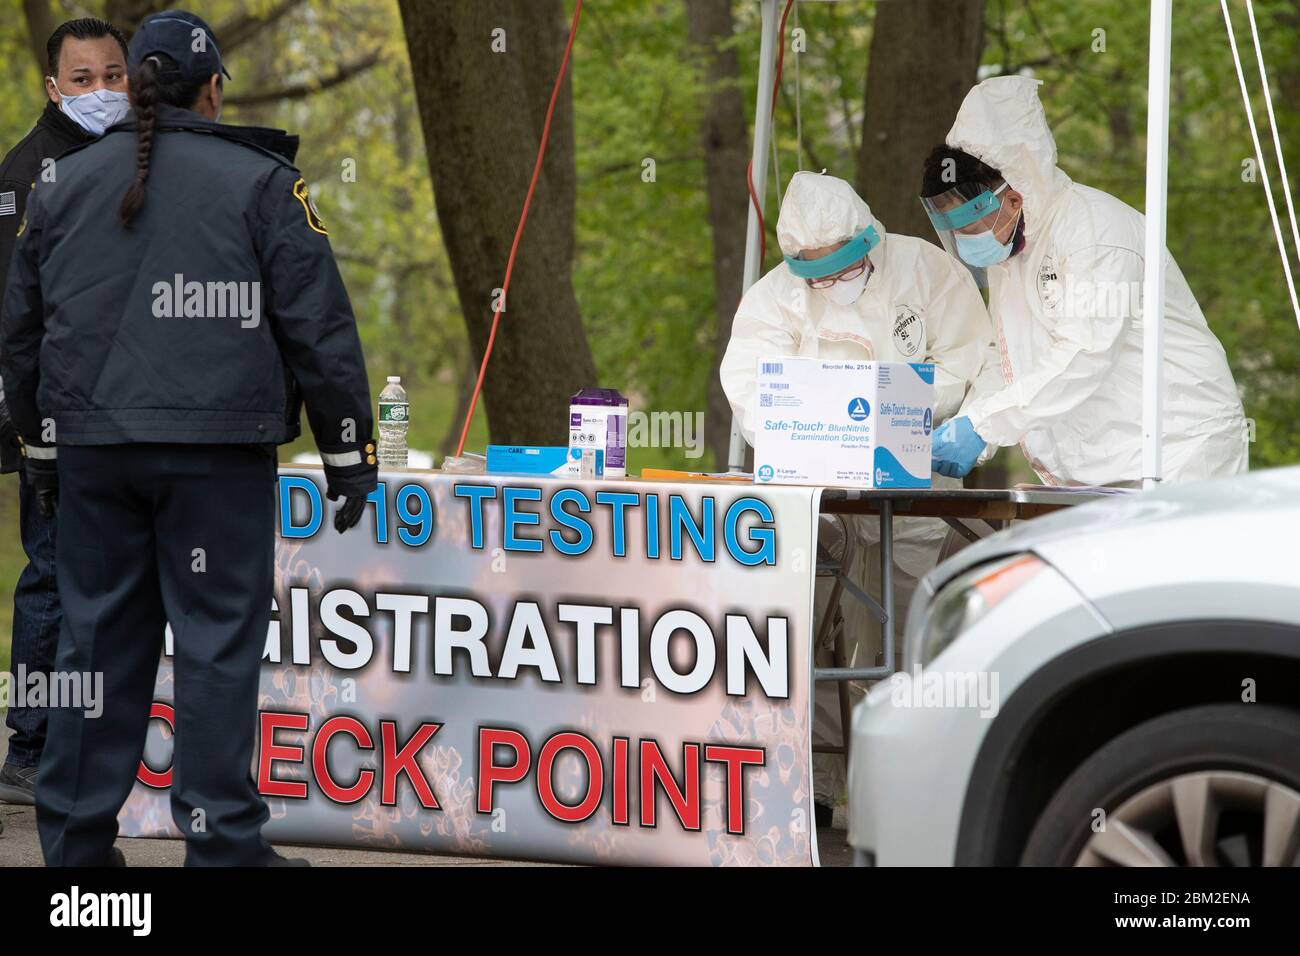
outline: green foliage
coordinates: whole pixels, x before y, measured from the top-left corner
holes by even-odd
[[[375,398],[388,374],[400,374],[413,402],[411,446],[436,451],[451,427],[456,393],[469,362],[462,321],[437,223],[405,44],[395,0],[312,0],[261,31],[227,57],[233,79],[225,89],[231,101],[221,117],[227,122],[282,127],[302,136],[297,160],[325,221],[358,318]],[[25,28],[0,31],[0,55],[9,68],[0,73],[0,144],[15,144],[31,126],[46,101],[39,70],[30,52]],[[240,106],[239,97],[313,83],[372,50],[380,51],[379,62],[348,81],[312,95],[267,104]],[[276,6],[275,0],[214,0],[195,8],[218,29],[240,13],[261,14]],[[22,0],[0,0],[0,16],[9,24],[23,24]],[[472,434],[480,446],[486,439],[486,416],[479,411]],[[102,13],[103,2],[84,4],[91,13]]]
[[[299,161],[326,222],[356,309],[376,395],[387,374],[401,374],[413,400],[412,445],[433,450],[460,427],[452,420],[456,395],[471,367],[458,300],[438,228],[400,20],[394,0],[308,0],[233,52],[227,119],[287,127],[304,138]],[[688,55],[684,0],[592,0],[586,4],[571,66],[579,185],[574,280],[602,383],[622,388],[642,410],[702,411],[712,368],[715,319],[700,118],[708,91],[697,60]],[[1218,5],[1214,0],[1188,0],[1176,6],[1170,164],[1169,245],[1226,348],[1258,431],[1255,465],[1300,461],[1300,434],[1288,425],[1300,409],[1300,342],[1276,255],[1261,184],[1242,180],[1242,164],[1252,153]],[[1147,22],[1145,5],[1110,0],[987,0],[984,72],[1028,70],[1045,80],[1044,98],[1068,173],[1141,207],[1143,195]],[[875,3],[870,0],[798,4],[786,28],[803,30],[804,52],[787,51],[776,116],[777,170],[767,179],[767,268],[778,261],[774,230],[780,192],[795,168],[823,169],[852,178],[863,113],[863,89]],[[17,142],[45,102],[40,73],[27,42],[22,0],[0,0],[0,17],[19,28],[0,31],[0,144]],[[1256,4],[1284,142],[1298,168],[1295,94],[1300,91],[1300,19],[1289,4]],[[742,100],[752,123],[759,47],[758,4],[733,3]],[[309,96],[240,107],[237,96],[317,81],[373,49],[380,61],[348,81]],[[242,11],[269,12],[276,0],[209,0],[200,11],[218,27]],[[674,451],[632,450],[632,469],[648,464],[707,467]],[[1245,17],[1235,24],[1252,84],[1255,72]],[[104,0],[54,6],[71,13],[101,12]],[[486,421],[480,408],[470,446],[486,444]],[[1105,30],[1105,51],[1096,51],[1097,30]]]
[[[380,51],[380,62],[349,81],[309,97],[261,107],[230,107],[229,121],[279,126],[301,135],[302,146],[297,160],[326,222],[356,312],[369,367],[372,394],[376,399],[387,375],[400,374],[412,402],[411,447],[436,451],[453,425],[455,394],[469,361],[461,317],[438,227],[401,23],[395,0],[348,0],[344,2],[314,2],[261,35],[234,59],[244,63],[245,84],[231,83],[229,93],[282,88],[324,76],[374,49]],[[476,435],[486,435],[486,416],[478,415]]]
[[[1167,244],[1191,286],[1210,325],[1223,344],[1257,433],[1251,452],[1252,468],[1300,462],[1300,435],[1290,424],[1300,412],[1300,334],[1290,303],[1273,234],[1261,176],[1247,182],[1242,167],[1254,154],[1219,3],[1209,0],[1175,4],[1173,22]],[[1072,0],[989,0],[984,65],[990,74],[1027,68],[1044,81],[1043,100],[1057,139],[1061,165],[1075,180],[1106,190],[1141,210],[1144,204],[1148,23],[1146,5]],[[1255,4],[1280,134],[1291,171],[1300,168],[1300,127],[1293,94],[1300,88],[1300,20],[1293,5]],[[1267,116],[1243,4],[1232,2],[1235,32],[1284,230],[1289,234],[1281,185],[1267,127]]]
[[[575,284],[603,384],[621,387],[643,410],[702,411],[712,366],[714,326],[711,255],[699,121],[708,89],[688,49],[684,0],[601,0],[586,4],[572,64],[579,189]],[[310,0],[233,52],[230,96],[312,82],[372,49],[380,51],[379,64],[322,93],[263,106],[229,106],[229,120],[285,126],[304,138],[299,161],[328,225],[357,312],[376,394],[385,375],[399,373],[413,398],[415,446],[434,449],[451,429],[455,395],[471,364],[457,298],[437,224],[401,24],[394,0]],[[1226,349],[1259,432],[1253,459],[1258,466],[1300,460],[1300,433],[1288,425],[1300,410],[1300,339],[1281,274],[1261,183],[1243,181],[1243,163],[1253,155],[1217,2],[1189,0],[1175,6],[1168,243]],[[987,0],[984,74],[1024,70],[1044,79],[1044,99],[1067,173],[1142,208],[1144,184],[1147,17],[1145,5],[1110,0]],[[788,50],[776,117],[777,165],[767,188],[768,268],[777,261],[774,227],[781,188],[796,168],[822,169],[851,178],[862,125],[863,88],[874,1],[798,4],[786,28],[803,30],[804,52]],[[1258,4],[1256,10],[1272,75],[1278,121],[1294,169],[1300,166],[1294,94],[1300,91],[1300,20],[1291,4]],[[0,75],[0,142],[13,143],[25,133],[45,101],[40,74],[22,28],[0,32],[0,54],[9,68]],[[759,42],[758,4],[734,3],[742,99],[752,122]],[[201,12],[219,26],[240,11],[267,12],[275,0],[211,0]],[[1239,9],[1235,24],[1251,84],[1258,88],[1247,24]],[[675,455],[633,452],[633,462],[701,466]],[[4,22],[23,24],[22,0],[0,0]],[[473,445],[485,444],[486,427],[479,409]],[[1266,163],[1277,177],[1265,130]],[[1265,120],[1262,98],[1256,95],[1256,116]],[[796,88],[802,137],[796,138]]]
[[[697,124],[706,87],[687,57],[683,3],[616,1],[585,6],[575,76],[580,188],[578,290],[602,376],[633,391],[648,409],[702,408],[712,352],[710,248]],[[1218,2],[1191,0],[1175,6],[1171,91],[1168,244],[1226,350],[1256,434],[1251,463],[1257,467],[1300,462],[1300,433],[1289,425],[1300,412],[1300,340],[1273,237],[1261,177],[1249,182],[1242,172],[1253,151]],[[982,76],[1025,71],[1044,80],[1043,100],[1058,141],[1061,166],[1077,180],[1110,192],[1141,210],[1144,202],[1148,22],[1146,5],[1105,0],[988,0]],[[789,39],[802,27],[806,51],[788,49],[775,123],[778,174],[769,175],[766,203],[769,269],[776,261],[774,227],[781,189],[795,168],[823,169],[851,179],[862,131],[863,87],[875,2],[848,0],[835,4],[800,3],[786,25]],[[1299,168],[1300,18],[1294,4],[1255,5],[1281,136],[1293,170]],[[1289,231],[1243,6],[1233,2],[1234,24],[1284,230]],[[757,4],[733,4],[743,98],[752,123],[760,29]],[[656,183],[642,183],[640,161],[656,158]]]
[[[682,0],[616,0],[585,5],[575,56],[573,78],[578,176],[576,290],[602,385],[618,388],[631,397],[633,409],[691,411],[703,410],[712,357],[713,303],[711,269],[711,247],[699,141],[699,81],[684,58],[686,27]],[[646,454],[650,450],[630,449],[633,470],[652,464],[688,466],[680,455]]]
[[[709,90],[697,59],[689,56],[684,0],[610,0],[586,4],[572,68],[579,186],[575,285],[602,383],[622,388],[642,411],[703,412],[713,361],[716,324],[712,278],[712,252],[699,124]],[[831,5],[811,4],[797,13],[810,38],[799,72],[808,83],[801,105],[805,166],[826,163],[850,178],[861,118],[862,54],[869,39],[868,19],[848,17]],[[776,129],[780,176],[769,174],[767,194],[768,267],[777,263],[775,223],[780,191],[798,162],[793,84],[794,54],[788,55]],[[752,125],[760,28],[755,4],[735,4],[736,34],[732,41],[739,59],[741,97]],[[712,466],[708,459],[686,459],[682,450],[630,449],[632,470],[651,465],[699,469]]]
[[[0,30],[0,61],[7,67],[0,71],[0,133],[0,156],[19,141],[29,130],[47,98],[42,85],[42,75],[29,48],[26,28]],[[7,24],[14,25],[23,23],[22,0],[0,0],[0,19]]]

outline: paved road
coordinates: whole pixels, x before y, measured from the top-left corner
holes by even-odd
[[[545,865],[464,857],[383,851],[281,846],[278,850],[285,855],[305,857],[315,866],[461,866]],[[43,865],[36,830],[34,808],[0,804],[0,818],[6,827],[0,838],[0,867]],[[131,866],[181,866],[184,858],[183,842],[174,840],[121,838],[116,842]],[[819,846],[822,865],[835,866],[850,865],[851,854],[845,842],[846,830],[833,828],[819,830]],[[842,810],[836,813],[836,826],[843,827]]]

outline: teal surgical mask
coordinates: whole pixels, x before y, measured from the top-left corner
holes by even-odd
[[[1014,237],[1005,243],[999,243],[992,229],[978,234],[954,234],[957,254],[964,263],[976,268],[987,268],[1005,261],[1010,255],[1013,245]]]

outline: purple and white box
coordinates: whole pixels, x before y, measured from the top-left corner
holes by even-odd
[[[626,478],[626,452],[628,400],[615,389],[586,387],[572,397],[570,408],[569,448],[583,450],[595,448],[604,452],[604,475],[609,478]]]

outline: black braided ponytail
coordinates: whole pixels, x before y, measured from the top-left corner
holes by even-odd
[[[130,94],[137,127],[137,175],[124,195],[118,211],[122,225],[129,226],[144,204],[146,183],[149,174],[156,124],[156,113],[159,102],[188,109],[195,104],[204,84],[179,78],[176,61],[161,52],[145,57],[130,77]]]

